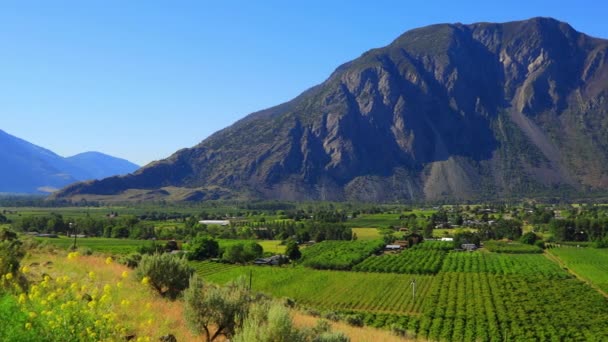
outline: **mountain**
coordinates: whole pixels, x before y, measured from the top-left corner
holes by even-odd
[[[231,126],[213,134],[196,146],[178,151],[168,158],[148,165],[133,174],[71,185],[58,193],[57,197],[111,199],[153,199],[200,200],[218,198],[257,198],[295,200],[350,200],[373,201],[457,199],[468,200],[563,194],[585,194],[608,191],[608,41],[588,36],[575,30],[567,24],[548,17],[506,23],[440,24],[407,31],[386,47],[371,50],[356,59],[337,68],[327,80],[286,103],[248,115]]]
[[[48,150],[30,143],[0,130],[0,159],[2,163],[0,170],[0,193],[48,193],[75,182],[90,179],[102,178],[120,174],[124,174],[135,171],[138,167],[132,163],[96,152],[89,152],[68,158],[64,158]]]
[[[86,176],[79,179],[100,179],[115,175],[121,175],[128,174],[137,170],[139,166],[127,160],[111,156],[98,152],[85,152],[66,158],[70,163],[78,168],[86,171]]]

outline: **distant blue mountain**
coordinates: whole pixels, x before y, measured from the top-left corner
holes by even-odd
[[[0,130],[0,193],[48,193],[63,187],[74,182],[108,177],[114,175],[129,174],[140,167],[123,159],[113,157],[97,152],[87,152],[67,158],[62,157],[51,151],[38,146]]]
[[[108,175],[122,175],[131,173],[138,169],[139,166],[127,160],[115,157],[98,152],[91,151],[93,152],[84,152],[71,157],[66,158],[71,164],[88,173],[83,178],[90,179],[100,179],[108,177]]]

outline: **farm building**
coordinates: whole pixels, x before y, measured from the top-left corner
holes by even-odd
[[[230,225],[230,221],[228,220],[203,220],[199,221],[200,224],[211,225],[218,225],[225,226]]]
[[[385,250],[398,250],[402,249],[402,246],[397,244],[389,244],[385,246]]]
[[[286,262],[287,258],[283,255],[276,255],[266,258],[260,258],[255,260],[254,263],[256,265],[268,265],[272,266],[275,265],[279,265]]]
[[[461,247],[463,250],[472,251],[473,251],[477,249],[477,246],[474,244],[462,244]]]
[[[439,240],[442,241],[452,242],[454,239],[450,237],[444,237]]]

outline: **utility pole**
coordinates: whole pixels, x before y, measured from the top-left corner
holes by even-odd
[[[72,249],[75,250],[76,250],[76,240],[77,236],[76,231],[76,224],[71,222],[69,224],[70,230],[73,227],[74,242],[73,243]]]
[[[249,291],[251,291],[252,287],[252,270],[250,270],[249,285]]]
[[[412,299],[415,300],[416,290],[416,279],[414,279],[416,278],[412,279],[411,284],[410,284],[412,288]]]

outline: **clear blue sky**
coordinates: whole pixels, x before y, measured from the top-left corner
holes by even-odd
[[[599,37],[608,38],[608,1],[419,1],[124,1],[19,1],[0,1],[0,129],[66,156],[86,151],[94,150],[125,158],[140,164],[166,157],[178,149],[195,145],[211,134],[251,112],[269,107],[293,98],[306,89],[321,82],[339,65],[358,56],[369,49],[386,45],[407,29],[443,22],[502,22],[546,15],[568,22],[577,30]]]

